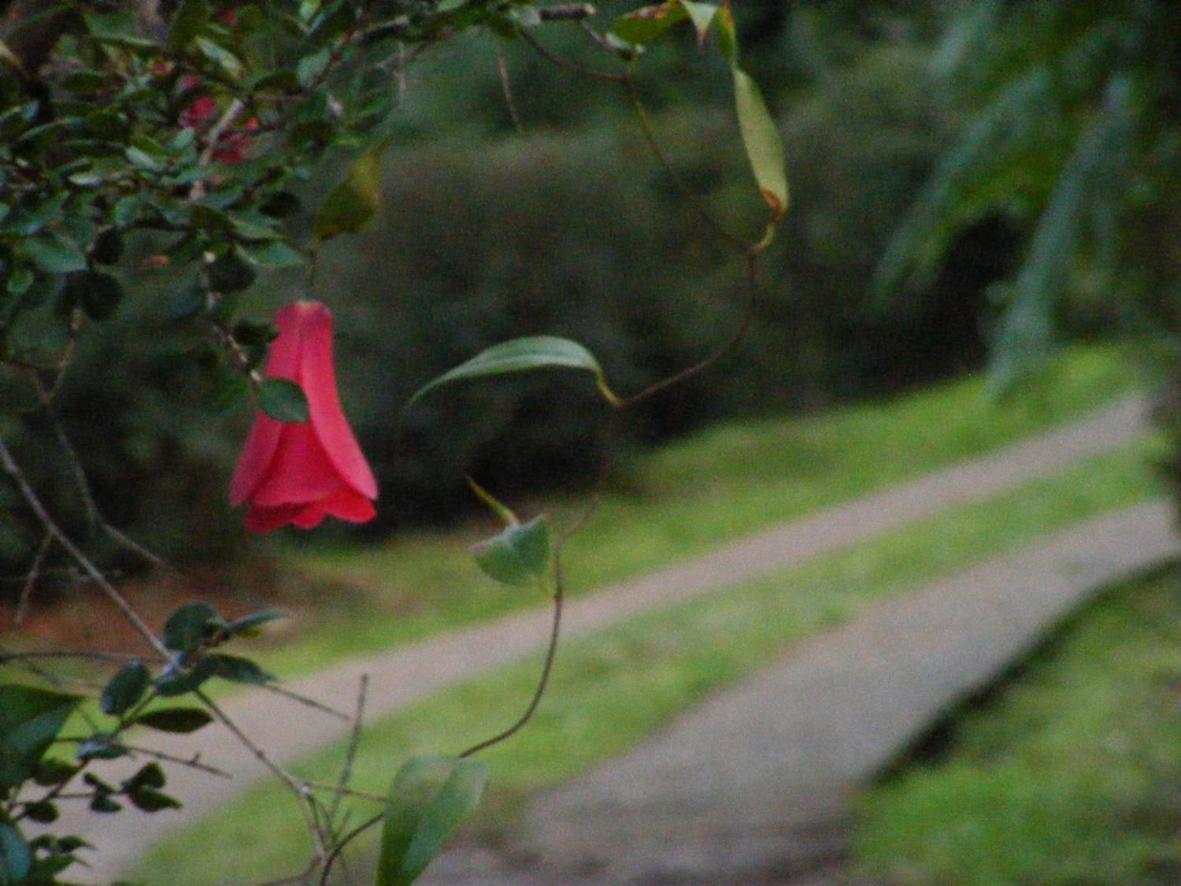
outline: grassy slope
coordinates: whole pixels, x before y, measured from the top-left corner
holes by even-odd
[[[994,500],[967,506],[747,586],[634,619],[627,624],[570,642],[562,650],[552,689],[533,724],[515,739],[485,755],[493,770],[493,790],[478,820],[506,822],[526,792],[574,776],[597,761],[626,750],[710,690],[752,672],[798,638],[848,616],[867,600],[903,591],[928,578],[957,569],[1092,514],[1142,498],[1156,488],[1145,456],[1151,446],[1141,444],[1087,463]],[[154,849],[142,869],[149,883],[247,882],[288,872],[302,858],[306,839],[293,806],[275,786],[263,785],[186,833]],[[357,786],[382,792],[397,763],[408,754],[424,751],[454,751],[508,720],[524,701],[536,676],[536,661],[503,669],[370,725],[355,768]],[[338,746],[315,756],[299,768],[308,773],[334,773],[344,751]],[[195,865],[203,847],[215,843],[224,851]]]
[[[1129,361],[1112,348],[1087,348],[1064,355],[1038,387],[1012,403],[998,406],[988,395],[982,377],[955,382],[894,400],[858,406],[811,418],[750,421],[713,428],[644,459],[602,502],[592,520],[567,548],[566,571],[574,594],[662,566],[758,529],[993,449],[1093,408],[1134,385],[1136,375]],[[269,668],[283,675],[307,673],[348,655],[377,651],[464,624],[485,620],[538,602],[536,595],[506,592],[479,573],[467,551],[469,544],[495,531],[491,522],[475,531],[405,536],[380,548],[297,555],[296,560],[309,574],[308,610],[265,658]],[[557,525],[567,524],[582,502],[546,502]]]
[[[954,721],[951,749],[937,762],[915,764],[867,795],[856,843],[857,856],[865,872],[890,882],[932,884],[1069,883],[1181,883],[1181,720],[1178,716],[1178,680],[1181,675],[1181,566],[1175,565],[1115,589],[1081,614],[999,695]]]

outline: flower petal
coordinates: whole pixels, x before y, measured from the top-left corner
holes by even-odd
[[[237,462],[230,486],[230,502],[235,508],[250,499],[267,474],[275,455],[283,424],[261,413],[256,419]],[[283,310],[276,319],[279,326],[279,335],[271,345],[265,375],[269,377],[278,377],[296,381],[298,373],[301,336],[299,326],[283,316]]]
[[[310,424],[282,424],[274,458],[265,477],[249,497],[254,504],[270,507],[315,502],[345,487],[336,469],[325,453]]]
[[[275,507],[260,506],[252,504],[247,511],[245,518],[245,528],[249,531],[257,533],[267,533],[295,520],[304,507],[299,505],[287,505]]]
[[[299,381],[309,403],[310,422],[327,455],[344,481],[360,494],[370,499],[377,499],[378,493],[376,481],[344,414],[337,391],[332,352],[332,314],[326,306],[313,302],[300,302],[284,310],[296,310],[302,313],[301,323],[303,332]]]
[[[372,503],[368,498],[350,488],[345,488],[323,500],[320,504],[326,514],[351,523],[366,523],[377,515]]]

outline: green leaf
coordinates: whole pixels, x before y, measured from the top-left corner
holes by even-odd
[[[165,169],[165,164],[160,159],[137,147],[131,146],[126,149],[124,153],[128,161],[137,168],[148,172],[159,173]]]
[[[27,239],[20,244],[20,250],[40,269],[49,273],[66,273],[85,270],[87,266],[85,255],[81,248],[74,243],[57,234],[49,233]]]
[[[181,803],[173,797],[149,788],[141,788],[128,792],[127,796],[134,806],[144,812],[152,813],[166,809],[181,809]]]
[[[260,685],[274,681],[274,677],[266,672],[254,662],[248,659],[236,656],[220,654],[208,655],[204,660],[211,663],[213,674],[227,680],[253,685]]]
[[[298,384],[287,379],[273,378],[264,380],[258,387],[258,400],[260,408],[270,417],[283,423],[303,423],[308,421],[309,411],[306,397]]]
[[[544,573],[549,560],[550,547],[548,529],[542,516],[527,523],[509,526],[499,534],[477,545],[472,549],[477,565],[492,579],[504,584],[519,586],[531,584]]]
[[[112,677],[103,690],[100,699],[100,707],[106,713],[113,716],[121,715],[141,699],[150,682],[149,671],[143,662],[138,660],[129,663],[123,667]]]
[[[175,50],[184,48],[191,42],[211,16],[212,10],[207,0],[183,0],[172,16],[172,22],[168,37],[168,46]]]
[[[686,19],[687,11],[678,0],[669,0],[669,2],[642,7],[617,18],[611,27],[611,32],[623,41],[635,45],[645,45],[660,36],[673,25]]]
[[[138,725],[146,726],[163,732],[187,734],[196,731],[211,722],[211,716],[205,710],[198,708],[164,708],[148,712],[136,718],[133,722]]]
[[[411,398],[408,404],[413,404],[428,392],[441,385],[457,381],[502,374],[549,368],[570,368],[586,370],[594,375],[599,389],[613,406],[619,403],[618,399],[607,386],[602,369],[592,354],[581,345],[568,339],[552,336],[535,336],[515,339],[492,346],[471,359],[439,376],[421,388]]]
[[[58,809],[54,803],[46,801],[37,801],[24,804],[23,809],[24,815],[31,820],[39,823],[46,824],[52,823],[58,819],[59,815]]]
[[[287,244],[277,241],[272,241],[258,246],[245,247],[243,251],[251,262],[265,269],[290,267],[304,263],[305,259],[302,254]]]
[[[158,694],[165,697],[178,696],[196,690],[209,679],[215,676],[216,664],[208,656],[202,658],[188,670],[170,668],[154,680]]]
[[[128,790],[136,790],[146,787],[156,789],[163,788],[166,783],[165,775],[159,764],[154,762],[143,765],[130,779],[123,782],[123,789]]]
[[[33,862],[32,850],[16,828],[6,823],[0,823],[0,886],[7,886],[23,882]]]
[[[382,157],[387,144],[383,141],[369,149],[356,160],[345,180],[339,184],[325,197],[320,206],[315,224],[314,235],[321,240],[328,240],[340,234],[357,232],[369,221],[380,205]]]
[[[260,626],[267,623],[287,617],[286,613],[274,610],[264,610],[241,617],[230,622],[224,631],[229,636],[251,636],[257,634]]]
[[[789,197],[785,166],[784,149],[778,128],[768,110],[758,85],[743,71],[735,66],[732,70],[734,83],[736,108],[741,136],[760,192],[770,207],[773,221],[781,220],[788,207]]]
[[[191,652],[201,647],[224,622],[207,603],[195,602],[183,606],[172,613],[164,625],[163,639],[164,644],[170,651]]]
[[[242,76],[243,70],[242,62],[231,52],[218,44],[204,37],[196,37],[194,42],[198,49],[211,61],[217,64],[233,79],[237,80]]]
[[[487,781],[487,767],[479,761],[433,756],[411,758],[399,771],[392,782],[386,805],[377,877],[377,886],[401,886],[412,883],[443,848],[447,839],[462,819],[478,805]]]
[[[296,74],[299,85],[306,87],[314,81],[324,72],[332,58],[332,51],[330,47],[325,47],[312,54],[301,58],[296,67]]]
[[[15,684],[0,685],[0,787],[12,787],[33,775],[41,757],[57,736],[65,722],[80,701],[78,697]]]

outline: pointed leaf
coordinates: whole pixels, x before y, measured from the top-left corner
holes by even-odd
[[[251,636],[257,633],[257,629],[264,624],[287,617],[286,613],[274,610],[262,610],[231,621],[224,631],[230,636]]]
[[[759,190],[770,207],[773,221],[781,219],[787,210],[789,198],[783,144],[777,127],[768,110],[758,85],[741,68],[733,67],[733,75],[737,116],[743,141]]]
[[[0,823],[0,886],[23,883],[33,862],[32,850],[16,828],[6,823]]]
[[[477,564],[489,577],[504,584],[519,586],[530,584],[543,574],[548,563],[550,550],[548,529],[542,516],[526,524],[510,526],[496,536],[476,546],[473,550]]]
[[[223,622],[214,610],[207,603],[195,602],[180,607],[170,615],[164,626],[163,641],[167,648],[174,651],[189,652],[200,648]]]
[[[207,656],[205,660],[212,663],[214,675],[232,681],[254,685],[259,685],[273,681],[274,677],[265,671],[253,661],[237,656],[217,654]]]
[[[25,686],[8,684],[0,686],[0,788],[11,787],[32,776],[42,755],[58,735],[66,720],[80,701],[79,697],[62,694]]]
[[[141,699],[149,684],[150,678],[148,669],[143,662],[138,660],[129,663],[123,667],[112,677],[103,690],[100,699],[101,709],[106,713],[113,716],[121,715],[132,707]]]
[[[626,14],[616,19],[611,28],[613,34],[627,43],[635,45],[647,44],[661,35],[673,25],[687,18],[687,11],[678,0],[669,0],[669,2],[643,7]]]
[[[381,142],[362,154],[355,162],[347,178],[326,196],[320,206],[315,225],[314,235],[321,240],[328,240],[342,233],[350,233],[358,231],[369,221],[380,205],[382,159],[387,143]]]
[[[155,679],[156,690],[160,696],[168,697],[180,695],[193,691],[198,688],[215,675],[217,664],[207,656],[200,659],[190,669],[186,670],[171,668]]]
[[[387,801],[377,876],[377,886],[404,886],[413,882],[443,848],[447,839],[462,819],[478,805],[487,781],[487,767],[475,760],[428,756],[412,758],[399,770],[392,783]]]
[[[148,712],[136,718],[133,722],[138,725],[146,726],[159,731],[186,734],[196,731],[211,722],[211,716],[205,710],[198,708],[165,708]]]
[[[85,270],[87,266],[84,252],[74,243],[58,234],[48,233],[27,239],[20,244],[19,249],[40,269],[49,273],[65,273]]]
[[[260,408],[270,417],[283,423],[306,423],[309,417],[309,407],[305,394],[297,383],[283,378],[265,379],[258,387],[258,400]]]
[[[181,803],[173,797],[149,788],[142,788],[128,793],[128,798],[135,807],[146,813],[152,813],[166,809],[181,809]]]
[[[571,340],[552,336],[538,336],[515,339],[490,347],[473,358],[441,375],[417,391],[409,401],[411,405],[434,388],[451,382],[488,376],[550,368],[570,368],[586,370],[593,374],[600,389],[611,403],[618,403],[617,399],[606,386],[604,374],[595,357],[581,345]]]

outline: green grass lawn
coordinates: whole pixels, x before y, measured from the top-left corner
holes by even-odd
[[[569,545],[565,562],[571,593],[576,594],[662,566],[759,529],[980,454],[1080,414],[1135,386],[1138,376],[1128,356],[1116,347],[1087,347],[1065,353],[1036,385],[1006,404],[991,399],[982,376],[954,382],[892,400],[851,407],[810,418],[753,420],[716,427],[642,458],[626,468],[603,499],[593,519]],[[505,590],[480,574],[468,552],[469,545],[497,530],[492,522],[458,532],[409,534],[377,548],[345,548],[323,553],[292,546],[282,556],[306,575],[292,594],[299,614],[266,653],[266,663],[274,672],[288,676],[315,670],[349,655],[373,652],[539,603],[537,595]],[[567,524],[584,502],[580,498],[521,507],[523,515],[547,511],[558,527]]]
[[[803,636],[847,618],[868,601],[908,590],[925,580],[960,569],[1080,519],[1138,500],[1158,490],[1148,463],[1156,441],[1144,441],[994,499],[962,507],[760,581],[643,616],[563,645],[551,690],[533,723],[514,739],[484,755],[492,770],[492,788],[475,826],[485,834],[511,825],[522,798],[532,790],[568,779],[601,760],[626,750],[710,691],[752,672]],[[244,883],[288,873],[303,859],[307,844],[297,812],[280,788],[266,783],[149,853],[139,875],[146,883]],[[370,725],[355,766],[355,786],[382,792],[400,761],[414,752],[453,752],[509,722],[523,705],[537,676],[538,662],[530,660],[445,692]],[[301,772],[330,778],[342,762],[343,746],[323,751],[298,767]],[[373,850],[371,841],[358,847],[362,855]]]
[[[908,766],[865,796],[854,843],[860,870],[878,881],[912,884],[1107,883],[1181,883],[1181,715],[1178,692],[1181,681],[1181,565],[1175,564],[1116,588],[1074,618],[1020,673],[986,700],[960,713],[950,725],[950,744],[937,759]]]

